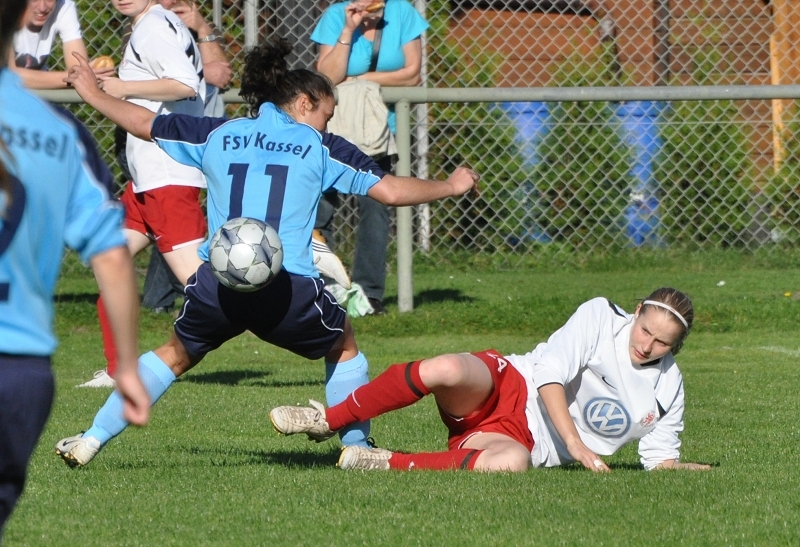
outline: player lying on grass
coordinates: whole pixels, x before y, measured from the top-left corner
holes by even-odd
[[[638,440],[641,463],[647,469],[709,469],[708,465],[679,462],[680,433],[683,429],[684,395],[682,376],[674,360],[692,326],[693,306],[688,296],[672,288],[659,288],[639,304],[632,316],[604,298],[595,298],[581,305],[565,325],[527,354],[504,356],[493,350],[476,353],[449,354],[411,363],[393,365],[371,382],[355,390],[344,402],[326,410],[318,403],[308,407],[285,406],[272,409],[270,419],[281,434],[306,433],[312,440],[325,440],[341,427],[410,405],[433,392],[442,420],[449,429],[448,452],[407,454],[376,448],[344,447],[337,465],[344,469],[462,469],[490,471],[523,471],[531,467],[549,467],[578,462],[594,472],[611,471],[599,456],[611,455],[627,443]]]
[[[384,174],[368,156],[344,139],[324,132],[335,106],[333,86],[326,77],[306,69],[288,70],[285,58],[293,49],[287,41],[278,39],[255,48],[246,55],[241,92],[250,107],[252,117],[233,120],[194,117],[177,114],[157,116],[149,110],[115,98],[100,90],[86,61],[70,69],[68,79],[84,100],[110,119],[141,139],[152,139],[168,154],[180,162],[202,169],[208,181],[207,212],[209,235],[230,218],[247,217],[263,219],[278,231],[284,247],[283,269],[270,284],[256,292],[240,293],[220,285],[209,268],[207,242],[199,249],[203,262],[187,285],[185,302],[169,342],[140,358],[140,370],[153,402],[157,400],[181,374],[195,366],[210,351],[247,330],[270,343],[310,359],[326,358],[326,393],[329,404],[339,403],[354,389],[368,382],[366,358],[359,350],[346,313],[324,289],[312,258],[312,231],[318,202],[323,192],[333,188],[344,193],[366,194],[381,202],[395,206],[416,204],[464,193],[474,188],[479,176],[469,169],[457,168],[446,181],[430,181]],[[118,397],[112,394],[86,433],[61,440],[56,451],[70,464],[86,465],[108,441],[126,428]],[[352,424],[342,437],[343,444],[366,444],[367,423]]]

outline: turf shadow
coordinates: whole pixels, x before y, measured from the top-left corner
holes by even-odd
[[[99,297],[99,293],[57,293],[54,297],[54,302],[58,304],[79,303],[87,303],[96,304]]]
[[[431,290],[420,291],[414,295],[414,301],[415,307],[446,302],[474,302],[476,299],[465,294],[459,289],[429,289]],[[397,304],[397,297],[384,299],[384,303]]]
[[[212,466],[227,467],[250,465],[281,465],[288,468],[301,468],[306,469],[324,467],[334,467],[338,460],[339,450],[332,444],[330,449],[324,453],[303,452],[283,450],[276,451],[229,449],[212,449],[194,446],[190,448],[189,452],[194,455],[208,457]]]
[[[613,471],[643,471],[644,469],[642,465],[637,463],[610,463],[606,462],[606,465]],[[567,471],[580,472],[589,471],[578,463],[572,463],[561,468]],[[700,461],[695,463],[710,465],[713,469],[720,466],[720,462],[704,462]]]
[[[282,380],[266,380],[272,373],[265,371],[241,370],[230,370],[201,373],[194,373],[182,377],[181,381],[199,384],[240,385],[263,387],[298,387],[317,386],[324,385],[324,379],[316,380],[288,381]]]

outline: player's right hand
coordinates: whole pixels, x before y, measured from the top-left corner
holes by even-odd
[[[460,166],[448,177],[447,181],[453,189],[453,196],[458,196],[464,194],[469,191],[471,191],[476,195],[478,195],[478,181],[481,179],[478,173],[467,167]]]
[[[587,469],[597,473],[608,473],[612,470],[602,461],[602,459],[591,450],[580,440],[575,441],[567,444],[568,451],[575,461],[582,463]]]
[[[116,387],[123,399],[124,418],[133,425],[138,426],[144,426],[148,423],[151,404],[150,398],[134,368],[127,372],[123,367],[119,367],[115,375]]]

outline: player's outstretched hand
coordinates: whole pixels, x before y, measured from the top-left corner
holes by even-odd
[[[91,67],[87,58],[76,52],[73,52],[73,56],[78,60],[78,64],[71,67],[67,73],[67,77],[63,80],[69,86],[73,87],[84,100],[90,95],[95,92],[100,92],[98,85],[97,78],[94,71]]]
[[[567,448],[571,456],[577,461],[583,464],[588,469],[594,472],[601,473],[608,473],[612,470],[602,461],[602,459],[591,450],[582,442],[578,440],[567,445]]]
[[[478,173],[467,167],[460,166],[454,170],[452,174],[448,177],[447,181],[453,189],[453,195],[456,196],[462,195],[470,191],[477,195],[478,191],[478,187],[477,184],[480,178]]]
[[[124,409],[124,418],[133,425],[140,426],[146,425],[149,419],[150,407],[150,398],[134,368],[127,372],[119,367],[115,375],[116,387],[123,399]]]

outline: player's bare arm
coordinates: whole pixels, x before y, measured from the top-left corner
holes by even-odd
[[[387,174],[369,190],[368,195],[379,202],[392,206],[401,206],[416,205],[448,197],[460,196],[471,190],[476,189],[480,176],[474,171],[465,167],[458,167],[445,181],[433,181],[410,177],[400,177]]]
[[[151,140],[150,128],[156,115],[149,110],[129,102],[114,97],[105,92],[99,87],[94,73],[85,57],[76,54],[79,63],[69,69],[65,82],[73,87],[83,100],[109,119],[133,135],[144,140]]]
[[[583,443],[568,409],[565,392],[563,385],[553,383],[539,387],[539,393],[549,416],[559,435],[564,442],[571,456],[593,472],[610,472],[608,466],[591,450]]]

